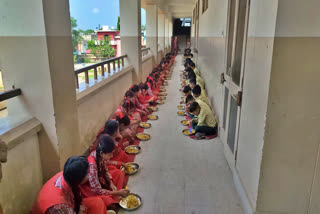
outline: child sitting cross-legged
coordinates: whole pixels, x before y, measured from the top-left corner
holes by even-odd
[[[200,100],[204,102],[209,106],[210,106],[208,98],[206,97],[201,88],[199,85],[196,85],[192,90],[193,96],[194,96],[196,101]]]
[[[193,128],[194,130],[195,128],[196,133],[195,135],[197,139],[202,139],[209,135],[213,135],[217,134],[217,122],[215,117],[210,108],[206,105],[202,105],[200,106],[196,101],[192,103],[191,103],[189,107],[189,112],[193,114],[195,117],[190,122]]]

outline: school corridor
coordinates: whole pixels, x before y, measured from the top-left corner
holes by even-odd
[[[159,116],[159,120],[153,121],[149,121],[153,126],[149,129],[145,129],[145,133],[151,134],[151,140],[139,142],[142,149],[141,153],[136,156],[135,160],[140,166],[140,171],[129,178],[128,186],[132,192],[139,194],[142,198],[143,206],[133,213],[146,214],[183,214],[243,214],[244,212],[240,204],[240,199],[236,191],[232,178],[232,174],[223,153],[223,146],[219,138],[211,140],[194,140],[182,134],[182,130],[186,128],[179,123],[185,117],[178,116],[177,113],[181,95],[180,88],[180,71],[183,70],[182,61],[182,55],[178,55],[173,70],[172,78],[166,87],[167,93],[167,98],[164,105],[158,105],[160,111],[153,113]],[[120,214],[130,213],[120,210]]]

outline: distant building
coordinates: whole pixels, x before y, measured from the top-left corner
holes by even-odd
[[[82,53],[86,53],[87,52],[88,42],[92,40],[96,40],[97,38],[97,34],[95,33],[86,35],[83,34],[81,35],[83,39],[84,40],[80,43],[78,43],[77,48],[78,52]]]
[[[115,30],[107,28],[104,25],[103,28],[104,29],[97,31],[97,39],[101,41],[106,39],[107,36],[110,40],[110,43],[112,47],[113,47],[116,52],[116,57],[121,55],[121,51],[120,38],[119,33],[120,35],[120,31]]]

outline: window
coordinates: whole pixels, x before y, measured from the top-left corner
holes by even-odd
[[[202,0],[202,13],[204,13],[208,8],[208,0]]]
[[[190,27],[191,25],[191,18],[180,18],[180,21],[182,21],[181,26],[184,27]]]

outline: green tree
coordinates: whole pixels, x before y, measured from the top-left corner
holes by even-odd
[[[117,26],[116,30],[119,30],[120,32],[120,16],[118,16]]]
[[[95,31],[91,29],[89,29],[84,32],[86,35],[91,34],[93,34]]]
[[[102,57],[111,58],[115,56],[115,51],[111,45],[110,44],[110,40],[107,36],[106,39],[107,40],[102,40],[98,42],[98,45],[96,45],[91,49],[93,54],[97,57]]]
[[[92,50],[96,47],[95,42],[94,40],[90,40],[92,41],[88,41],[88,44],[87,49],[91,49]]]
[[[145,25],[142,25],[141,27],[141,31],[146,30],[146,29]]]
[[[83,39],[80,35],[80,32],[74,28],[78,27],[77,26],[77,20],[75,18],[71,17],[70,16],[71,25],[72,39],[72,43],[73,51],[76,51],[77,44],[83,41]]]

